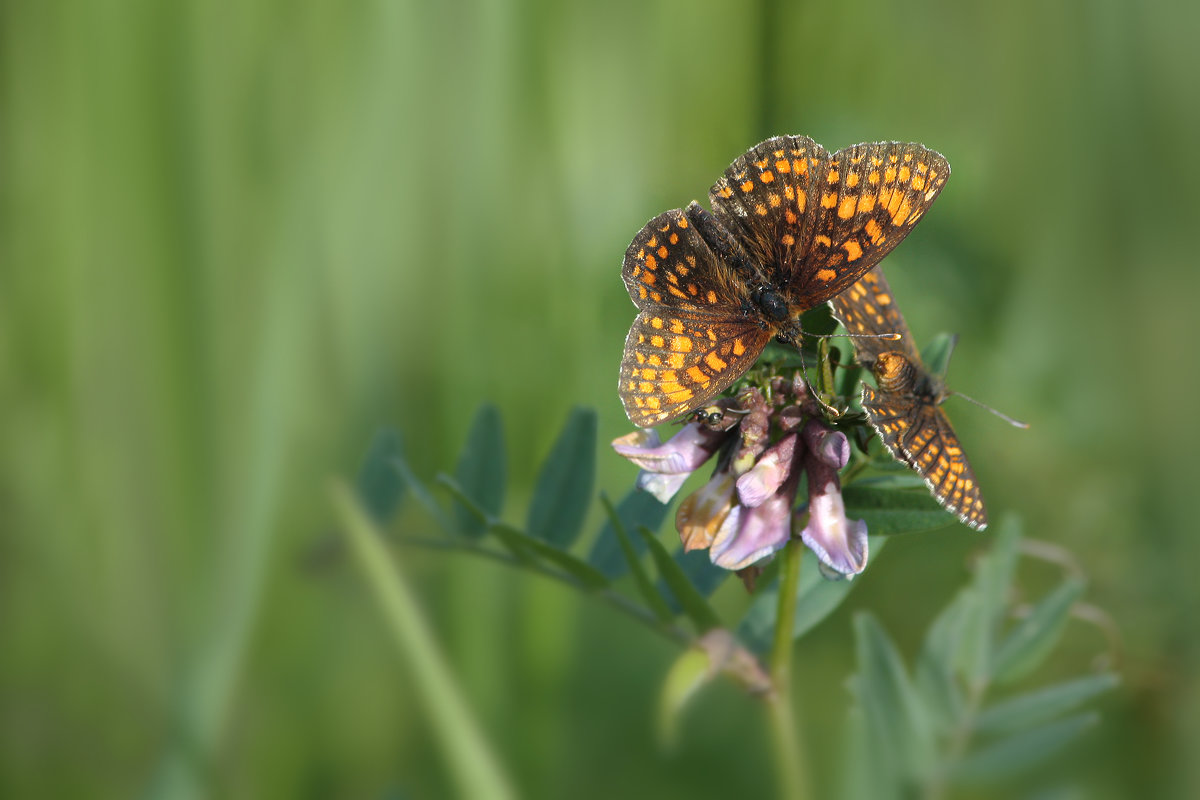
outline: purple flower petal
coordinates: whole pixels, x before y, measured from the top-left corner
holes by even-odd
[[[689,477],[690,473],[665,474],[642,470],[638,475],[636,486],[650,494],[664,504],[668,504]]]
[[[826,466],[835,470],[840,470],[846,465],[850,456],[850,447],[847,437],[841,432],[832,430],[816,420],[810,420],[803,431],[804,440],[810,452],[815,455]]]
[[[682,501],[676,515],[676,525],[685,551],[708,548],[734,508],[734,476],[721,470],[705,486]]]
[[[704,463],[716,450],[725,434],[696,423],[689,423],[665,443],[661,443],[656,431],[636,431],[614,440],[612,444],[615,451],[643,469],[655,473],[669,474],[690,473]]]
[[[866,566],[868,554],[867,527],[864,521],[846,519],[843,499],[836,481],[810,488],[809,520],[801,535],[804,542],[818,557],[823,563],[840,574],[851,577],[861,572]]]
[[[730,570],[740,570],[776,552],[786,544],[791,532],[791,505],[794,495],[789,492],[781,492],[772,495],[757,507],[751,508],[739,506],[727,517],[710,548],[710,558],[715,565]]]
[[[785,437],[766,451],[752,468],[737,479],[738,494],[742,504],[749,507],[757,507],[773,495],[790,475],[797,442],[797,436],[792,434]]]

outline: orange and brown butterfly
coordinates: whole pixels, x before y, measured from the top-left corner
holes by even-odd
[[[638,426],[647,427],[701,408],[751,367],[772,336],[797,345],[803,335],[799,315],[850,288],[901,241],[933,203],[950,173],[945,157],[916,143],[883,142],[854,145],[832,155],[807,136],[782,136],[762,142],[734,161],[709,191],[712,213],[695,203],[657,215],[636,235],[625,254],[622,277],[638,313],[627,336],[620,371],[619,393],[629,419]]]
[[[834,313],[849,333],[863,337],[853,339],[857,362],[874,375],[876,390],[863,383],[861,402],[867,418],[892,456],[919,473],[939,503],[970,527],[980,531],[987,527],[987,514],[975,475],[941,404],[948,395],[944,380],[926,368],[880,268],[876,268],[862,277],[855,285],[832,301]],[[901,341],[890,341],[877,336],[886,333],[901,333]]]

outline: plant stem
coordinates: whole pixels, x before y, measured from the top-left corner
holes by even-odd
[[[780,797],[790,800],[799,800],[808,796],[803,753],[791,701],[791,685],[794,618],[802,552],[802,543],[793,537],[785,546],[782,555],[776,625],[770,668],[773,690],[767,700],[775,765]]]

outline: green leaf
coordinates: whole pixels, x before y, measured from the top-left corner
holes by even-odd
[[[921,358],[931,374],[944,378],[946,374],[951,356],[958,340],[958,334],[940,333],[921,351]]]
[[[374,522],[381,525],[387,522],[395,512],[402,498],[406,483],[392,463],[392,459],[400,457],[403,451],[403,442],[399,433],[391,428],[383,428],[375,433],[360,469],[356,483],[356,489],[365,510]]]
[[[1102,693],[1110,690],[1120,683],[1118,676],[1112,673],[1102,673],[1066,682],[1008,699],[986,709],[976,718],[975,731],[979,733],[1009,732],[1046,722],[1081,705]]]
[[[847,518],[864,520],[871,535],[885,535],[934,530],[944,527],[955,522],[955,517],[940,507],[922,484],[919,490],[888,489],[865,486],[860,482],[842,489]]]
[[[954,667],[967,625],[975,615],[973,606],[977,595],[969,590],[962,590],[942,611],[929,628],[916,663],[915,674],[916,687],[943,730],[950,729],[961,715],[963,706],[962,692],[954,674]]]
[[[456,530],[456,525],[450,521],[443,509],[436,501],[423,482],[419,480],[402,454],[396,454],[390,459],[390,463],[409,490],[421,505],[438,524],[443,530],[448,532]]]
[[[989,552],[979,560],[970,590],[975,596],[972,619],[968,620],[965,630],[964,645],[960,653],[960,666],[963,676],[971,683],[977,684],[989,678],[997,633],[1005,615],[1014,578],[1017,559],[1017,548],[1021,535],[1020,525],[1015,517],[1009,516],[1001,522]]]
[[[506,487],[506,462],[504,438],[499,412],[493,404],[483,404],[476,413],[455,471],[457,482],[465,494],[490,516],[497,516],[501,509]],[[486,529],[475,515],[457,503],[454,508],[461,532],[469,536],[481,536]]]
[[[638,529],[642,537],[646,542],[660,574],[685,613],[693,623],[699,634],[720,626],[719,618],[677,563],[671,557],[653,532],[643,526]]]
[[[910,681],[901,658],[892,640],[870,614],[860,613],[854,619],[855,638],[859,664],[857,675],[858,702],[865,713],[873,758],[872,768],[880,766],[894,777],[894,783],[911,786],[917,776],[927,775],[934,762],[935,750],[932,725]]]
[[[709,653],[698,647],[686,648],[669,670],[660,693],[657,726],[660,743],[667,749],[673,749],[677,743],[681,716],[687,704],[699,689],[711,681],[715,673]]]
[[[657,531],[666,515],[669,506],[660,502],[652,495],[635,487],[629,491],[616,507],[615,514],[625,531],[633,530],[642,525],[653,531]],[[601,529],[588,559],[589,563],[611,579],[619,578],[628,568],[628,562],[624,554],[614,526],[614,520],[610,517]],[[637,556],[645,552],[645,546],[640,537],[631,543]]]
[[[1002,642],[996,651],[992,667],[992,675],[997,681],[1006,682],[1025,676],[1043,662],[1057,643],[1069,617],[1071,607],[1080,596],[1085,588],[1084,582],[1076,577],[1067,580],[1035,606],[1029,616],[1019,622]]]
[[[663,596],[654,586],[646,572],[625,526],[607,496],[602,491],[601,501],[608,515],[609,520],[627,565],[631,572],[639,592],[659,621],[666,623],[672,621],[674,614]],[[639,535],[638,540],[644,553],[645,546],[644,541]]]
[[[691,584],[704,597],[710,597],[723,582],[733,574],[729,571],[712,563],[710,553],[706,550],[698,550],[686,551],[681,547],[673,554],[673,560],[687,577]]]
[[[558,567],[578,579],[586,589],[601,589],[610,585],[607,577],[580,559],[565,551],[561,550],[542,540],[531,536],[509,525],[502,523],[493,523],[488,529],[507,543],[521,547]]]
[[[564,548],[569,547],[576,539],[591,501],[595,469],[595,453],[597,424],[594,410],[575,408],[571,413],[543,466],[537,482],[528,517],[527,527],[530,535]]]
[[[857,584],[858,580],[830,580],[822,576],[816,556],[807,551],[801,565],[792,635],[794,640],[800,638],[831,614]],[[756,652],[763,653],[771,647],[778,606],[779,585],[777,581],[756,594],[750,607],[738,625],[737,632],[739,639]],[[874,559],[887,543],[887,538],[872,536],[868,538],[868,553]]]
[[[1028,731],[1022,732],[970,754],[952,767],[949,772],[950,779],[957,783],[984,783],[1007,777],[1045,761],[1055,755],[1072,740],[1085,730],[1098,722],[1099,716],[1094,713],[1084,713]]]
[[[453,677],[449,667],[420,611],[412,591],[392,562],[370,517],[355,501],[354,496],[345,485],[339,483],[333,487],[333,500],[348,539],[378,604],[416,689],[414,693],[423,707],[435,737],[440,744],[459,794],[468,797],[509,798],[514,792],[497,758],[491,749]]]

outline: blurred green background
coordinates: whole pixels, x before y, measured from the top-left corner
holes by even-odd
[[[628,430],[614,389],[621,346],[634,312],[618,276],[624,247],[649,217],[703,195],[731,159],[772,133],[808,133],[831,150],[868,139],[917,140],[947,155],[955,172],[935,208],[887,262],[889,279],[919,340],[944,330],[962,333],[950,384],[1034,425],[1022,433],[957,400],[949,406],[994,512],[1020,511],[1028,534],[1069,548],[1092,579],[1088,599],[1112,615],[1122,634],[1124,686],[1104,705],[1105,721],[1047,773],[1047,784],[1098,797],[1200,797],[1200,541],[1188,497],[1194,497],[1196,260],[1199,7],[1168,3],[754,2],[475,0],[442,3],[249,0],[238,3],[4,2],[0,43],[0,615],[0,795],[15,796],[440,797],[453,787],[380,615],[352,561],[312,564],[305,554],[334,526],[326,479],[353,474],[375,428],[399,427],[418,474],[451,468],[473,410],[486,399],[501,406],[511,453],[509,517],[522,520],[536,467],[573,404],[598,407],[602,443]],[[771,791],[759,709],[728,684],[711,689],[689,713],[679,750],[664,755],[653,747],[652,708],[674,647],[570,591],[466,557],[403,551],[401,556],[468,698],[518,787],[534,797],[704,796]],[[911,656],[929,619],[965,579],[971,553],[988,537],[957,527],[897,541],[876,560],[847,605],[798,646],[796,699],[819,788],[835,775],[854,609],[873,609]],[[1076,624],[1054,669],[1075,675],[1106,645],[1097,630]],[[621,495],[633,469],[601,446],[598,487]],[[731,608],[744,601],[731,581],[717,599]],[[401,524],[420,530],[425,518],[409,507]]]

